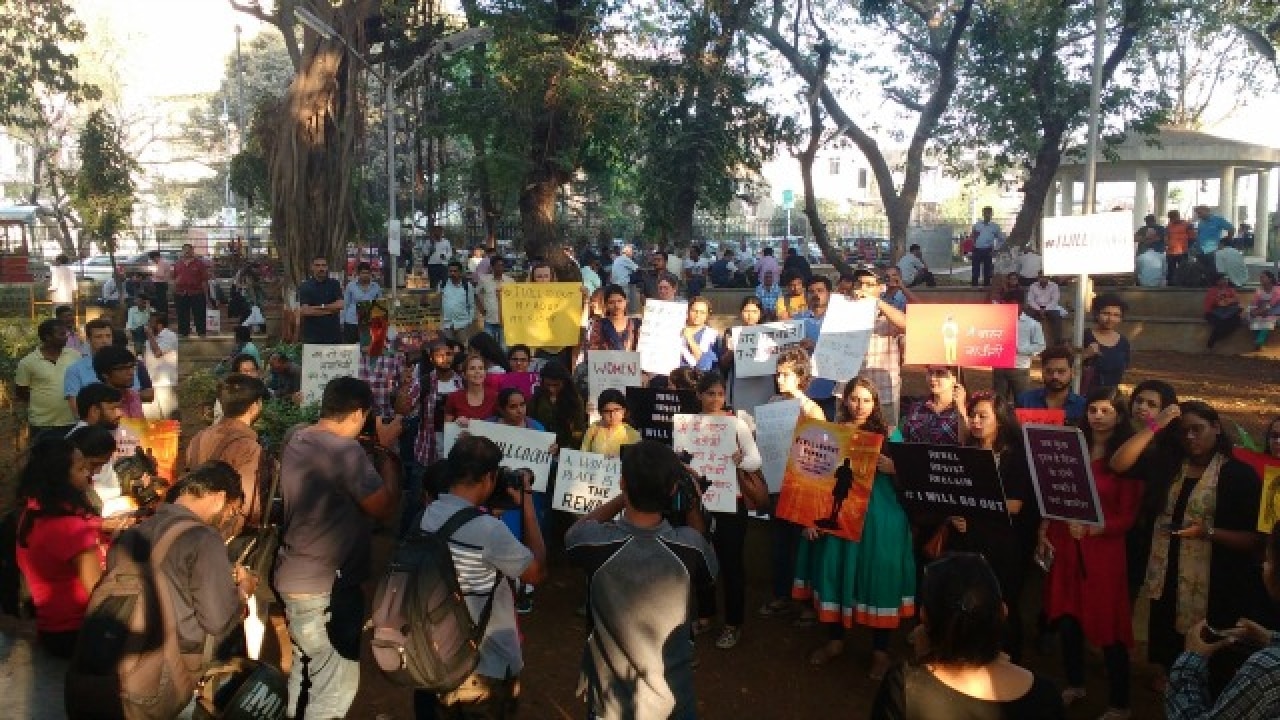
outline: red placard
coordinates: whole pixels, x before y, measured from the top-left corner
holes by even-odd
[[[1035,424],[1065,426],[1065,410],[1061,408],[1016,408],[1015,413],[1017,421],[1021,424]]]
[[[954,365],[970,367],[1013,368],[1016,362],[1018,306],[1011,304],[931,304],[913,303],[907,307],[906,348],[905,363],[919,365]]]

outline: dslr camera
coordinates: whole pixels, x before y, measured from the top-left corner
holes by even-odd
[[[523,505],[523,492],[527,479],[531,486],[534,476],[532,470],[525,468],[512,469],[504,467],[499,467],[494,489],[483,505],[491,510],[504,511]],[[521,493],[522,502],[518,503],[512,500],[509,490],[515,490]]]
[[[666,514],[668,521],[674,524],[685,524],[686,514],[690,511],[701,511],[703,507],[702,500],[703,493],[710,487],[711,483],[703,476],[697,474],[688,468],[693,459],[692,455],[687,451],[682,450],[676,454],[682,466],[679,476],[677,476],[670,511]]]

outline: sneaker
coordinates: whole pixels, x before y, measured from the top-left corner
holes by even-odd
[[[739,642],[741,638],[741,632],[740,628],[725,625],[715,643],[716,647],[720,649],[727,650],[734,648]]]

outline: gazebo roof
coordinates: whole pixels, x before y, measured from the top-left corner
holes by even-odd
[[[1116,160],[1101,158],[1098,167],[1098,179],[1102,182],[1133,182],[1135,168],[1146,166],[1151,181],[1180,181],[1218,178],[1224,166],[1234,166],[1239,171],[1259,170],[1280,167],[1280,148],[1225,138],[1203,132],[1165,127],[1154,138],[1132,135],[1113,149]],[[1084,166],[1082,162],[1063,162],[1059,173],[1083,174]]]

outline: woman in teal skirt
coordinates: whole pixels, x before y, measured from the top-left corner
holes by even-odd
[[[872,628],[873,649],[870,676],[879,679],[890,666],[889,643],[892,630],[915,613],[916,570],[908,521],[891,480],[894,463],[883,453],[879,460],[866,513],[861,539],[856,542],[830,535],[816,528],[806,528],[798,552],[793,597],[812,601],[827,632],[827,641],[809,656],[810,664],[821,665],[844,653],[845,631],[856,623]],[[866,432],[889,435],[891,429],[885,426],[875,386],[863,377],[848,383],[838,411],[838,421]],[[897,442],[900,438],[895,431],[890,439]]]

